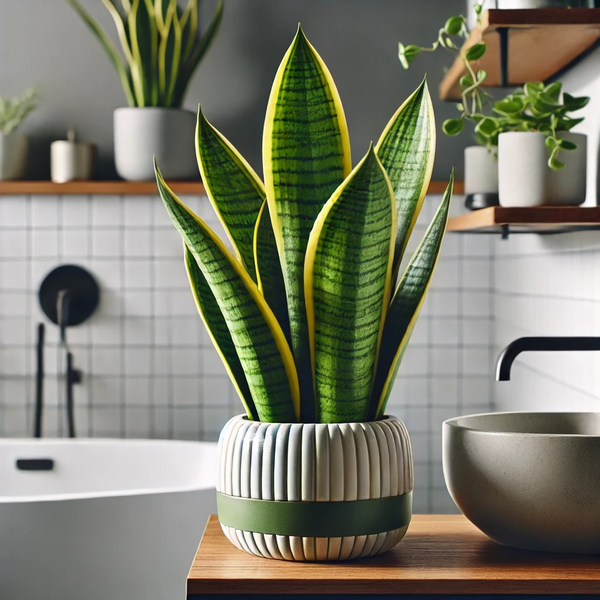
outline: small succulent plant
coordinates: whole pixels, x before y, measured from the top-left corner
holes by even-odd
[[[6,98],[0,97],[0,133],[5,134],[9,134],[17,129],[28,115],[37,107],[39,100],[37,91],[33,88],[28,88],[19,96],[12,98]]]
[[[246,409],[249,418],[267,422],[358,422],[381,418],[433,272],[445,232],[453,183],[452,177],[437,212],[401,277],[397,275],[431,178],[435,145],[434,113],[425,81],[392,116],[376,145],[371,144],[363,158],[352,168],[348,130],[341,101],[326,64],[299,29],[277,72],[268,104],[263,137],[264,183],[225,137],[198,111],[197,154],[205,189],[235,249],[233,254],[216,234],[172,193],[157,169],[158,190],[174,223],[183,237],[188,275],[200,313]]]

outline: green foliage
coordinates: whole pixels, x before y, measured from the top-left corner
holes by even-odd
[[[559,159],[560,152],[576,150],[576,144],[560,138],[560,132],[568,131],[584,119],[571,117],[570,113],[582,109],[589,101],[589,97],[574,97],[566,93],[562,95],[562,86],[558,81],[547,86],[539,82],[527,83],[527,84],[493,105],[494,116],[484,118],[477,125],[475,131],[479,140],[486,145],[497,145],[499,133],[513,131],[527,131],[543,133],[546,137],[546,145],[548,149],[548,166],[555,171],[566,166]]]
[[[435,266],[446,226],[453,179],[426,234],[403,275],[398,276],[399,266],[430,181],[435,150],[434,114],[425,81],[392,116],[375,147],[371,146],[359,164],[352,170],[348,132],[341,100],[326,65],[300,29],[277,71],[267,109],[263,142],[264,184],[235,148],[199,113],[197,131],[197,156],[207,194],[233,245],[232,254],[211,229],[173,194],[157,171],[158,190],[185,244],[188,276],[199,311],[251,420],[271,422],[355,422],[380,418],[420,309]]]
[[[37,91],[33,88],[29,88],[19,96],[12,98],[4,98],[0,97],[0,133],[5,134],[9,134],[18,128],[27,116],[37,107],[39,99]]]
[[[108,35],[78,0],[66,0],[79,15],[101,44],[118,74],[129,105],[139,107],[155,106],[160,107],[181,107],[190,80],[215,38],[221,23],[223,11],[223,0],[219,0],[211,20],[205,31],[201,33],[199,22],[200,0],[189,0],[184,10],[178,6],[177,0],[121,0],[121,6],[114,0],[102,0],[114,21],[122,50],[122,56]]]
[[[490,150],[498,145],[498,138],[501,133],[515,131],[533,131],[543,133],[546,137],[546,145],[548,149],[548,166],[555,171],[565,166],[559,159],[560,152],[576,149],[576,145],[560,138],[557,133],[567,131],[583,120],[570,117],[570,113],[582,109],[589,101],[588,97],[574,97],[562,91],[562,84],[557,81],[546,86],[540,82],[527,82],[522,88],[494,103],[490,95],[483,91],[480,87],[487,78],[486,70],[473,68],[472,63],[482,58],[487,50],[485,42],[476,43],[465,50],[461,50],[462,43],[468,39],[470,34],[465,17],[461,15],[449,18],[439,31],[438,38],[431,47],[405,46],[399,43],[399,57],[401,63],[406,69],[421,51],[434,51],[441,46],[462,60],[467,73],[459,79],[462,99],[456,106],[460,113],[459,117],[445,120],[442,129],[447,136],[459,135],[464,129],[466,120],[473,123],[476,140]],[[478,0],[474,8],[479,20],[483,9],[483,0]],[[451,36],[459,36],[459,44],[455,43]]]

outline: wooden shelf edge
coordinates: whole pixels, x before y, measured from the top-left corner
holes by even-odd
[[[500,28],[520,30],[522,35],[528,35],[525,30],[535,31],[545,27],[590,28],[597,31],[596,42],[600,37],[600,8],[553,8],[549,9],[491,9],[484,12],[480,26],[475,28],[461,50],[463,53],[469,48]],[[459,79],[465,72],[461,58],[457,58],[448,70],[439,86],[439,98],[445,101],[460,101]],[[550,71],[547,64],[540,65],[538,76],[529,78],[531,80],[546,80],[551,76],[561,71],[593,45],[593,40],[583,41],[578,53],[573,54],[566,50],[561,62],[551,66]],[[500,66],[499,58],[492,66],[486,64],[484,68],[488,73],[488,79],[491,83],[489,87],[496,87],[500,78],[496,76]],[[522,85],[525,81],[511,79],[509,72],[510,86]],[[490,46],[488,54],[493,52]],[[493,57],[487,56],[488,61]]]
[[[155,182],[96,181],[75,181],[61,184],[48,181],[0,181],[0,196],[5,195],[154,195],[158,194]],[[176,181],[167,183],[176,194],[205,195],[205,188],[200,181],[191,182],[185,181]],[[442,194],[447,186],[447,182],[437,181],[431,181],[428,190],[428,194]],[[464,186],[462,182],[455,182],[455,194],[462,194]]]
[[[96,181],[75,181],[64,183],[55,183],[51,181],[0,181],[0,195],[153,195],[157,194],[157,187],[155,182]],[[200,181],[175,181],[167,183],[174,192],[181,194],[205,194],[204,187]]]
[[[600,227],[600,207],[533,207],[529,208],[507,207],[490,207],[450,218],[448,225],[448,231],[463,232],[474,232],[497,229],[504,225],[521,227],[525,227],[532,230],[548,230],[554,228],[562,228],[567,227],[572,228],[596,226]]]

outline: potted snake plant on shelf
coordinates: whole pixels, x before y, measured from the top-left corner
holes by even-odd
[[[123,0],[120,8],[115,0],[102,0],[114,21],[123,52],[122,56],[105,31],[77,0],[67,0],[100,42],[118,74],[129,106],[115,109],[114,114],[114,143],[116,171],[123,179],[135,181],[153,180],[152,157],[156,156],[160,161],[165,177],[178,180],[198,178],[193,139],[195,113],[181,108],[191,79],[218,33],[223,13],[223,1],[219,0],[211,20],[202,34],[199,23],[200,0],[189,0],[184,8],[179,7],[177,0]]]
[[[337,560],[379,554],[402,540],[410,520],[413,468],[409,436],[401,420],[386,414],[386,403],[435,267],[446,226],[453,179],[422,241],[399,278],[400,264],[431,179],[435,142],[434,115],[425,81],[393,115],[376,145],[352,169],[348,133],[341,100],[326,65],[300,29],[277,71],[268,104],[263,139],[264,183],[232,145],[199,112],[196,131],[197,157],[206,192],[233,244],[233,251],[171,192],[157,167],[158,190],[184,242],[186,268],[199,311],[247,412],[228,421],[221,434],[218,491],[219,518],[226,536],[240,549],[262,557],[292,560]]]

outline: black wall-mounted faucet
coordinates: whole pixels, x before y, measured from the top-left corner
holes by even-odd
[[[520,338],[510,343],[501,353],[498,359],[496,377],[497,381],[506,381],[510,380],[511,367],[515,359],[520,353],[525,352],[551,351],[555,352],[566,351],[600,351],[600,337],[526,337]]]

